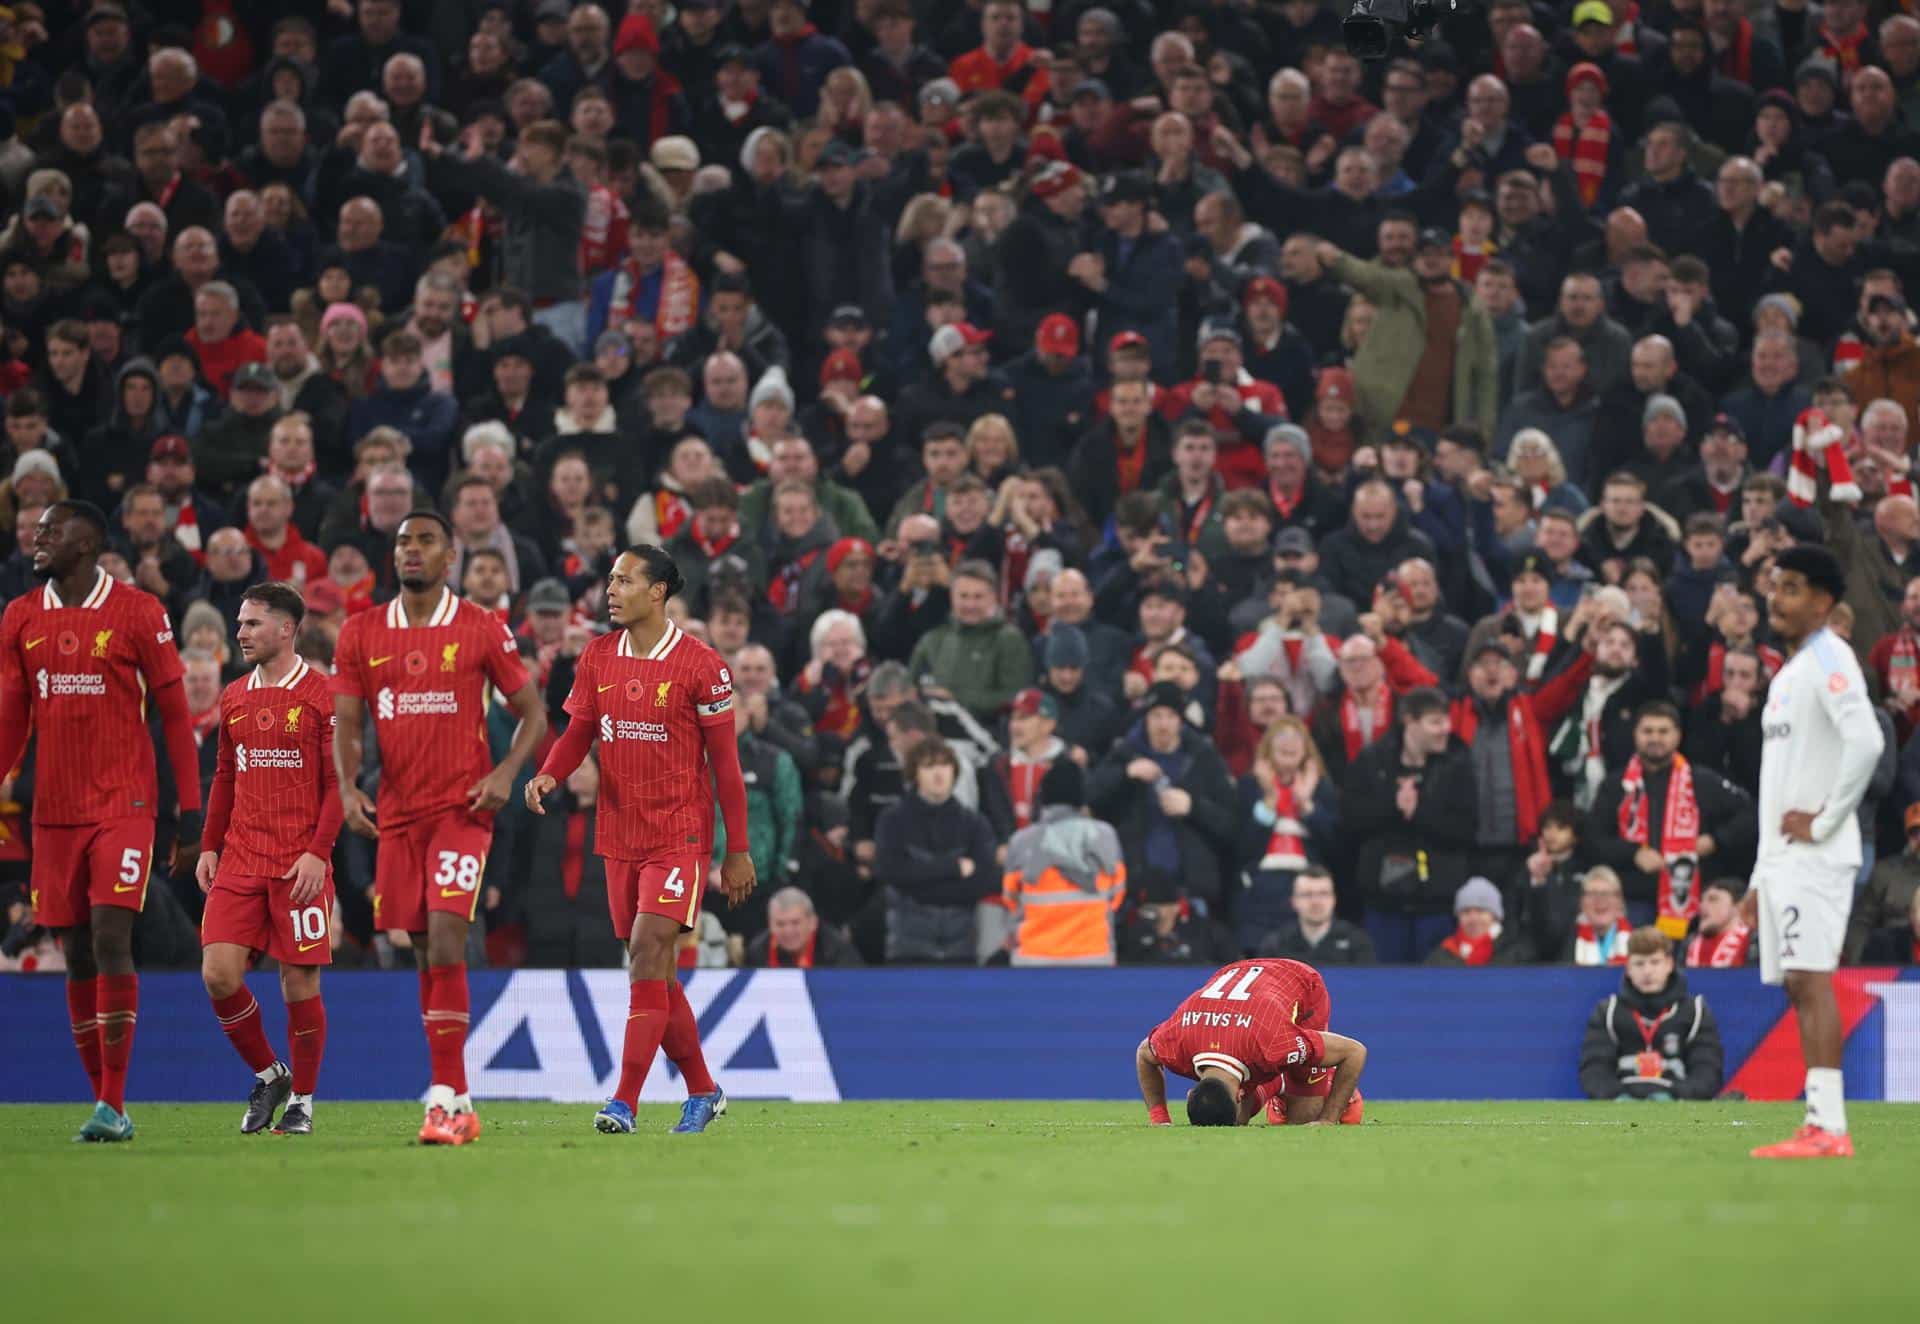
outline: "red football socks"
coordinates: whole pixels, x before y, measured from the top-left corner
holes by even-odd
[[[630,983],[630,1008],[624,1036],[620,1078],[614,1097],[632,1108],[637,1107],[638,1098],[654,1058],[660,1049],[668,1029],[670,1014],[669,985],[675,981],[641,980]]]
[[[310,1095],[315,1092],[320,1065],[325,1049],[327,1021],[322,997],[317,996],[287,1005],[293,1094]]]
[[[704,1060],[697,1022],[679,979],[668,980],[669,1013],[662,1045],[668,1057],[683,1076],[689,1095],[711,1094],[717,1089]]]
[[[101,1077],[99,1099],[117,1111],[124,1113],[126,1082],[133,1041],[139,997],[139,982],[137,974],[103,975],[98,977],[96,998],[101,1046]]]
[[[266,1069],[276,1061],[276,1055],[268,1042],[258,1002],[246,987],[242,987],[228,997],[212,999],[212,1005],[223,1031],[248,1068],[257,1073]]]
[[[67,997],[73,1038],[96,1100],[101,1097],[102,1079],[101,1045],[96,1014],[96,979],[70,979],[67,984]]]
[[[427,1038],[431,1068],[431,1084],[449,1086],[457,1096],[467,1093],[468,1087],[464,1063],[464,1050],[469,1024],[469,995],[466,967],[462,965],[432,966],[425,973],[423,1022]]]

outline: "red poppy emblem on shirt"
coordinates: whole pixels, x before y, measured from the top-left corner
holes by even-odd
[[[71,631],[63,631],[58,635],[57,646],[60,652],[65,655],[72,655],[78,652],[80,642],[77,634]]]
[[[1828,687],[1831,693],[1837,695],[1845,692],[1849,686],[1849,680],[1845,674],[1837,672],[1829,676]]]
[[[626,681],[623,692],[628,702],[639,702],[644,692],[645,686],[643,681],[637,678],[633,678]]]
[[[269,709],[264,708],[256,711],[255,716],[255,722],[258,729],[263,732],[270,730],[274,723],[274,713]]]
[[[419,676],[425,673],[428,663],[426,656],[421,650],[415,650],[408,653],[404,661],[405,669],[410,676]]]

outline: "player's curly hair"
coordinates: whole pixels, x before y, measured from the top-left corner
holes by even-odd
[[[1232,1091],[1226,1081],[1216,1076],[1201,1079],[1187,1096],[1187,1115],[1191,1126],[1234,1126],[1238,1120],[1238,1107]]]
[[[641,543],[628,548],[629,553],[642,562],[648,581],[662,585],[666,589],[664,601],[683,591],[685,584],[684,576],[672,557],[659,544]]]

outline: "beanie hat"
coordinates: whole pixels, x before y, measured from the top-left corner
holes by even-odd
[[[749,399],[749,410],[754,409],[769,399],[783,400],[789,410],[795,408],[795,398],[784,369],[777,365],[769,366],[754,387]]]
[[[875,555],[873,545],[863,538],[850,536],[841,538],[832,544],[827,551],[825,559],[829,574],[835,573],[849,556],[860,553],[871,559]]]
[[[1038,789],[1038,798],[1041,805],[1047,807],[1058,805],[1079,808],[1086,804],[1085,778],[1081,768],[1071,759],[1063,757],[1053,761],[1041,778]]]
[[[1171,681],[1161,681],[1152,685],[1146,694],[1143,712],[1150,712],[1157,707],[1166,707],[1172,709],[1183,718],[1189,701],[1187,694]]]
[[[1467,909],[1483,909],[1491,912],[1498,921],[1504,921],[1504,904],[1501,894],[1495,885],[1484,877],[1472,877],[1456,891],[1453,910],[1455,914]]]
[[[1086,668],[1090,660],[1090,653],[1084,633],[1077,626],[1066,623],[1055,623],[1048,632],[1044,652],[1045,665],[1050,669],[1056,667],[1078,669]]]

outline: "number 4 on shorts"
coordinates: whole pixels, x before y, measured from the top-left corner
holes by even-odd
[[[681,878],[681,868],[676,865],[662,882],[662,891],[665,896],[669,896],[675,899],[684,899],[686,884]]]

